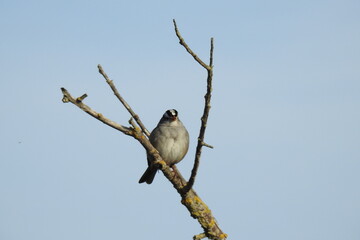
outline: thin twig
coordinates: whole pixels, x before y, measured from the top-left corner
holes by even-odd
[[[122,132],[127,135],[132,135],[132,130],[129,128],[121,125],[105,117],[100,113],[97,112],[93,110],[88,106],[81,101],[88,95],[85,94],[80,97],[76,98],[72,97],[70,93],[64,88],[61,88],[62,94],[63,92],[63,97],[62,101],[65,103],[70,102],[77,106],[84,111],[93,117],[99,120],[105,124],[109,126]]]
[[[113,82],[107,75],[100,64],[98,64],[99,73],[103,76],[108,84],[111,88],[114,93],[114,94],[128,111],[138,124],[142,130],[148,137],[150,136],[150,132],[147,130],[137,114],[134,112],[130,106],[120,94],[113,83]]]
[[[211,38],[211,42],[210,57],[210,61],[209,65],[212,69],[213,67],[213,55],[214,45],[213,41],[214,43],[214,38]]]
[[[193,240],[200,240],[206,237],[206,234],[204,233],[200,233],[202,234],[195,235],[193,238]]]
[[[190,48],[182,37],[177,27],[175,20],[173,20],[176,34],[178,38],[180,43],[187,51],[191,55],[192,55],[197,62],[206,69],[208,74],[207,79],[207,91],[205,97],[205,103],[202,117],[201,118],[201,125],[196,150],[194,163],[190,178],[187,184],[183,190],[186,193],[193,187],[197,173],[200,162],[200,159],[203,145],[212,148],[214,148],[210,145],[204,143],[205,132],[210,109],[211,107],[210,103],[211,99],[212,86],[213,68],[213,48],[214,50],[213,38],[211,38],[210,49],[210,63],[211,64],[207,65],[200,59],[197,56]]]
[[[208,144],[204,142],[203,141],[202,145],[209,148],[213,149],[214,147],[211,145]]]
[[[179,31],[178,30],[177,25],[175,19],[173,19],[174,29],[175,27],[175,32],[179,40],[179,42],[196,61],[204,68],[209,70],[210,67],[201,60],[190,48],[186,43],[182,37]]]

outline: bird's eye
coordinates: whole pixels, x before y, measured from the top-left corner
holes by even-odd
[[[170,117],[172,116],[172,114],[171,110],[167,110],[166,113],[167,116]]]

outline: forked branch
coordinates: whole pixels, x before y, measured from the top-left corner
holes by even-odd
[[[120,131],[125,134],[133,137],[145,148],[147,152],[153,156],[155,160],[154,164],[158,164],[165,176],[172,184],[182,198],[181,202],[189,211],[192,217],[198,220],[198,221],[205,232],[194,236],[194,239],[201,239],[206,237],[215,240],[222,240],[227,238],[226,234],[222,232],[215,219],[211,211],[208,207],[200,198],[192,188],[194,183],[200,159],[202,146],[212,147],[204,142],[204,138],[207,120],[210,108],[210,103],[212,87],[211,85],[212,79],[213,39],[211,39],[210,60],[210,64],[206,65],[188,46],[178,31],[175,20],[174,21],[175,31],[180,41],[185,48],[194,58],[198,63],[206,69],[208,73],[207,82],[207,92],[205,96],[205,105],[203,115],[201,119],[201,125],[194,165],[189,182],[185,180],[175,166],[171,168],[163,161],[157,150],[153,147],[148,138],[149,133],[141,121],[138,115],[134,112],[130,106],[122,97],[116,88],[113,82],[107,75],[100,64],[98,66],[99,71],[111,88],[115,95],[132,116],[128,123],[132,126],[126,127],[111,120],[98,113],[82,102],[88,96],[85,94],[77,98],[72,97],[70,93],[65,88],[61,88],[64,103],[70,102],[75,105],[88,114],[109,126]]]
[[[190,190],[193,187],[197,173],[200,162],[202,147],[205,146],[210,148],[214,148],[212,146],[205,143],[204,140],[207,123],[208,118],[211,105],[210,106],[212,88],[213,66],[213,48],[214,50],[213,38],[211,38],[210,49],[210,61],[209,65],[205,64],[190,48],[182,37],[178,29],[175,19],[173,21],[176,34],[179,40],[179,42],[186,50],[201,66],[207,70],[207,90],[205,96],[204,95],[205,101],[203,113],[201,120],[201,125],[196,150],[194,163],[190,178],[189,179],[188,184],[184,187],[183,191],[186,192]]]

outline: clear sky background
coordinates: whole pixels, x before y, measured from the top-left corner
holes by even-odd
[[[0,92],[1,96],[0,145],[0,240],[41,240],[190,239],[201,231],[199,224],[189,216],[177,193],[160,172],[152,185],[138,184],[138,180],[146,167],[145,151],[136,141],[88,116],[73,105],[61,103],[60,87],[65,87],[76,97],[88,93],[85,103],[115,121],[125,125],[130,117],[117,100],[97,70],[97,64],[101,64],[121,92],[149,129],[154,129],[165,109],[176,108],[189,131],[192,144],[188,156],[177,166],[186,178],[190,175],[203,106],[206,73],[177,42],[171,19],[176,18],[181,33],[191,48],[208,63],[210,37],[215,37],[213,98],[206,139],[215,149],[204,149],[195,189],[212,210],[222,229],[229,234],[229,239],[258,240],[360,240],[360,4],[359,0],[315,1],[109,1],[35,1],[1,0],[0,5]]]

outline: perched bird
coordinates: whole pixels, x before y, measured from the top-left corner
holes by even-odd
[[[165,112],[159,122],[157,126],[151,133],[149,139],[151,143],[158,151],[163,160],[170,166],[176,164],[182,160],[186,154],[188,150],[189,144],[189,136],[188,132],[178,117],[178,112],[174,109],[170,109]],[[148,184],[152,183],[158,169],[152,162],[154,161],[153,157],[148,154],[147,153],[148,167],[138,182],[141,183],[145,182]]]

